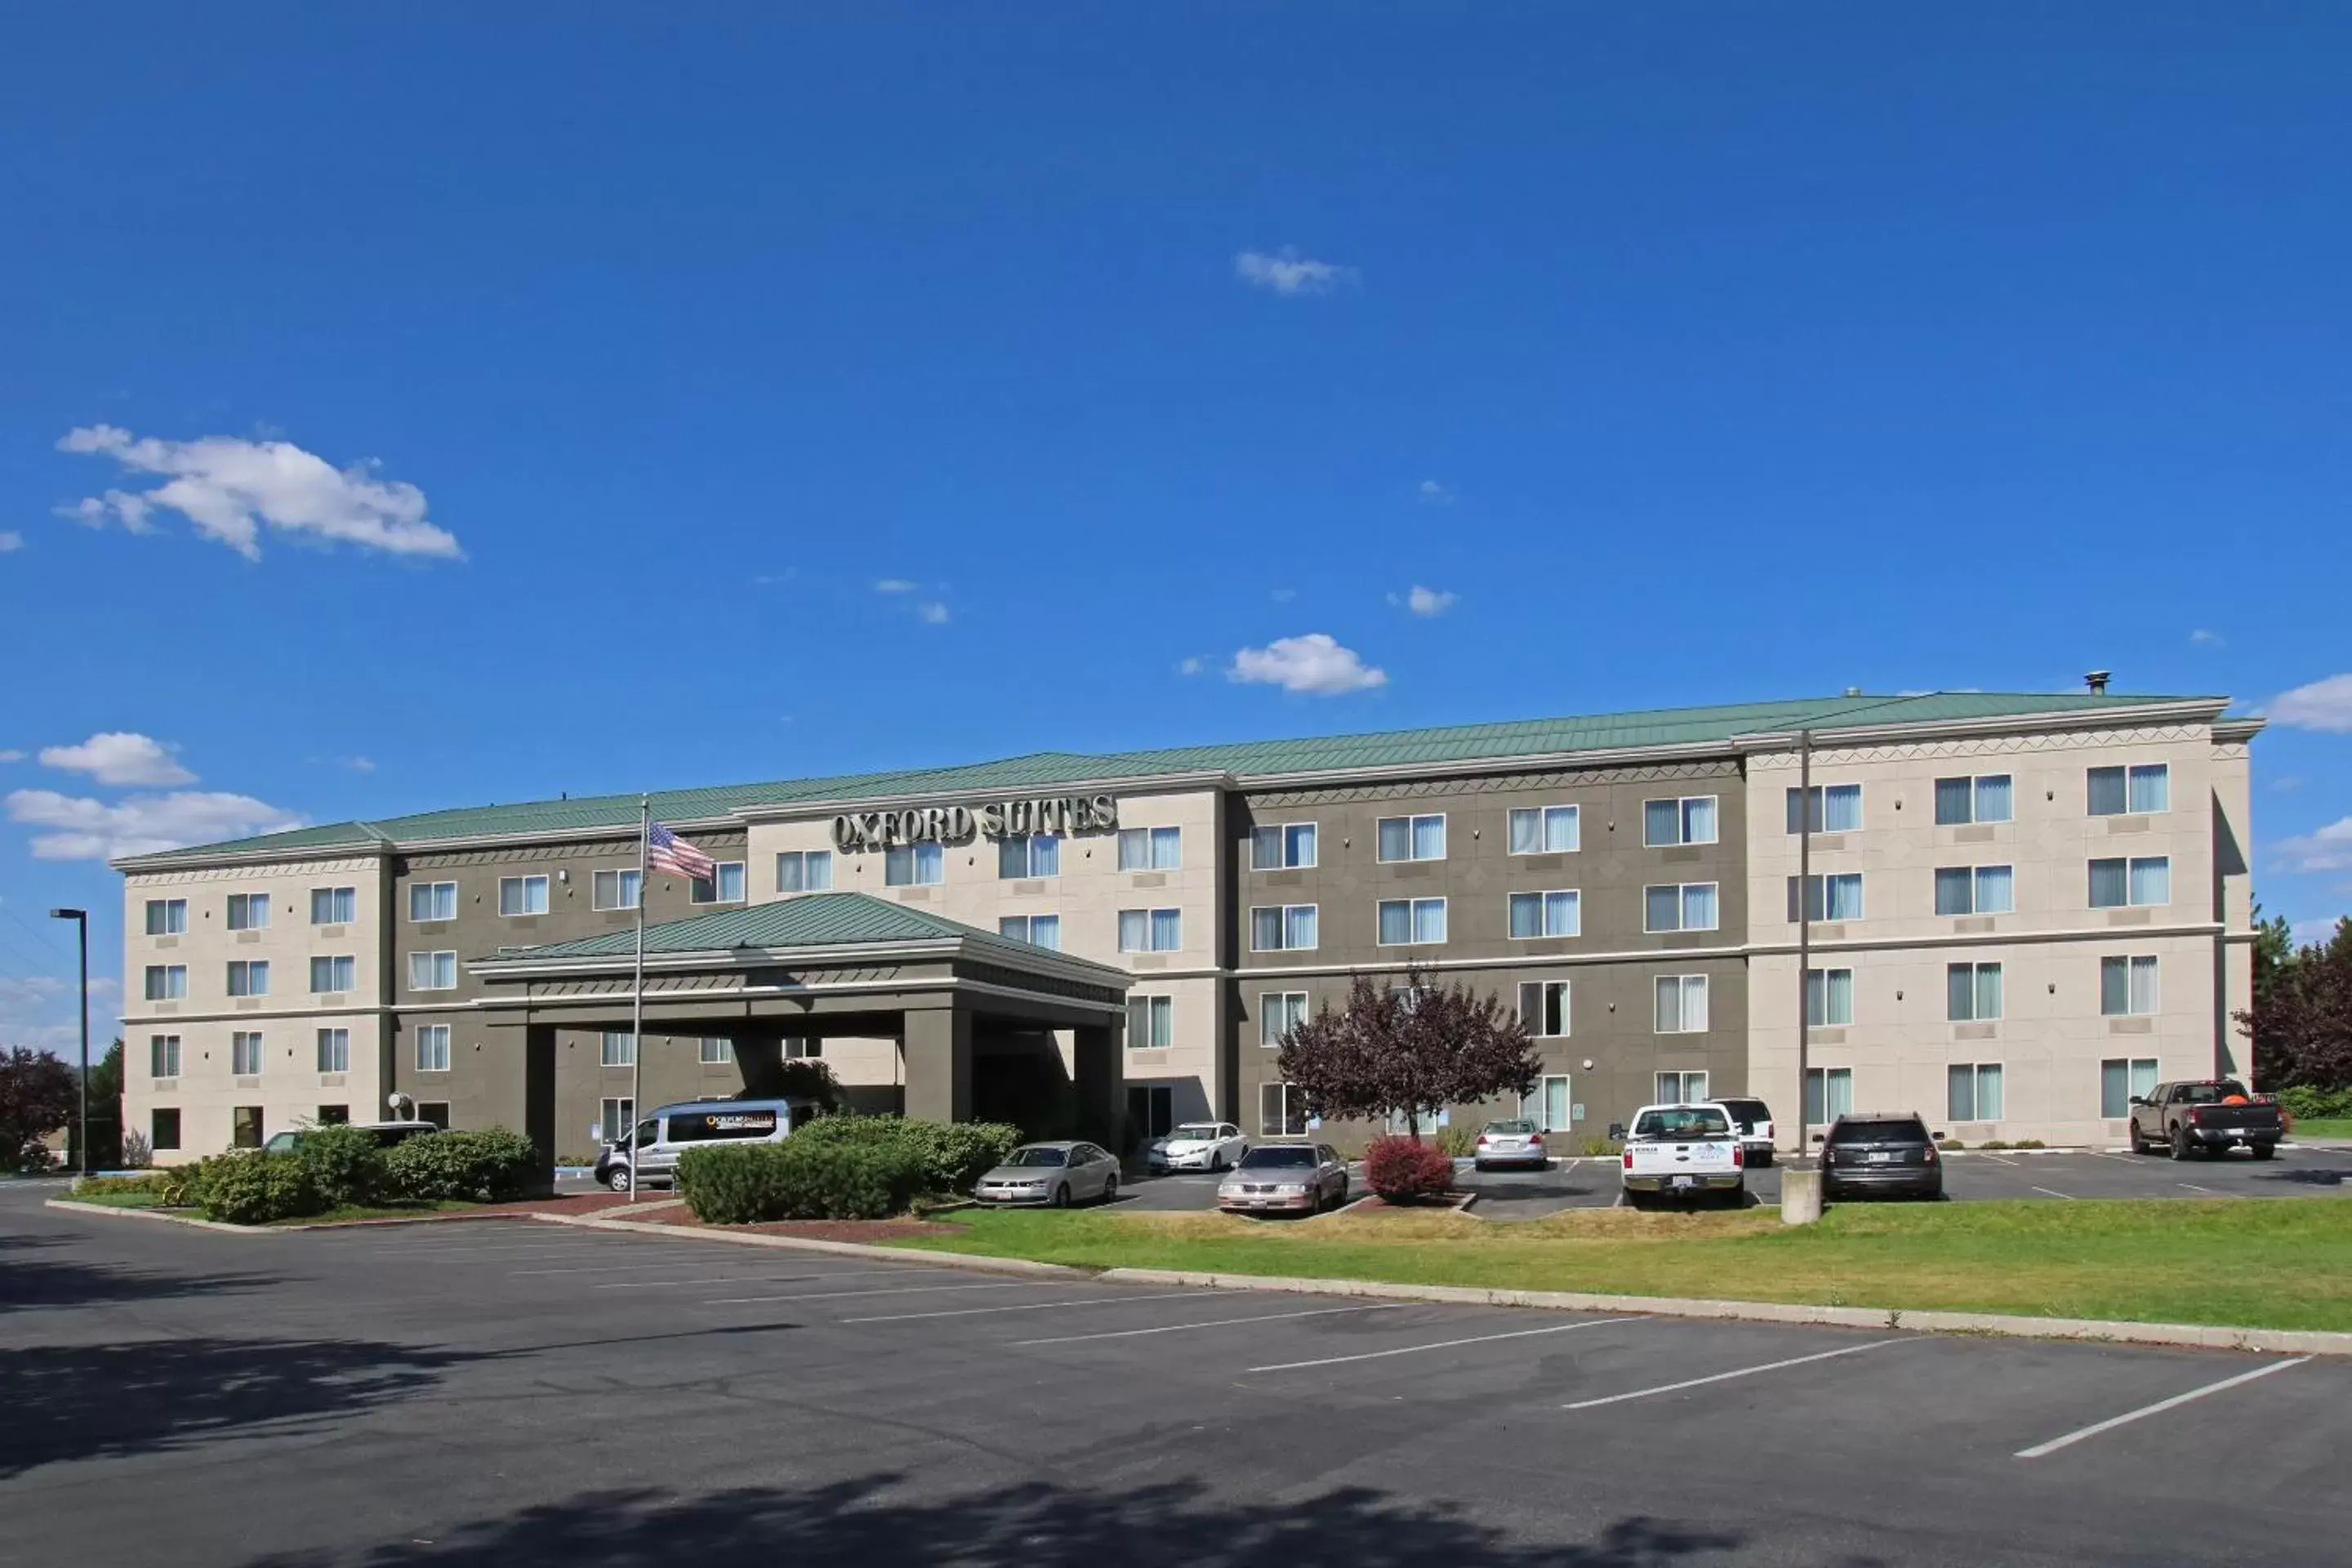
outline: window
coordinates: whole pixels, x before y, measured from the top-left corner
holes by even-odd
[[[186,966],[176,965],[148,965],[144,971],[144,997],[149,1001],[185,999],[186,994]]]
[[[600,1066],[607,1068],[629,1067],[635,1064],[636,1041],[633,1032],[607,1030],[601,1033],[600,1050]]]
[[[1956,1122],[1990,1122],[2003,1120],[2002,1068],[2000,1064],[1951,1064],[1948,1068],[1948,1120]]]
[[[2011,774],[1943,777],[1935,781],[1935,823],[1938,826],[2011,822],[2012,816],[2012,793]]]
[[[186,929],[187,902],[184,899],[150,900],[145,902],[145,933],[152,936],[184,934]]]
[[[1577,851],[1580,844],[1580,808],[1572,805],[1545,807],[1511,809],[1507,815],[1507,853],[1515,855]]]
[[[227,928],[232,931],[258,930],[265,929],[268,926],[269,906],[268,895],[261,893],[232,893],[227,898]]]
[[[689,902],[700,904],[742,902],[746,897],[745,862],[740,861],[715,862],[712,879],[694,878],[689,880]]]
[[[1710,795],[1645,800],[1643,810],[1643,842],[1646,847],[1668,847],[1717,842],[1717,797]]]
[[[257,1149],[261,1146],[263,1132],[263,1108],[256,1106],[232,1107],[232,1147],[241,1149]]]
[[[2139,857],[2126,858],[2092,859],[2089,863],[2089,901],[2092,908],[2158,906],[2169,903],[2169,868],[2168,857]]]
[[[2087,771],[2087,812],[2093,816],[2163,813],[2168,810],[2168,767],[2167,763],[2094,768]]]
[[[1522,982],[1517,988],[1519,1019],[1532,1035],[1544,1037],[1561,1037],[1570,1034],[1570,988],[1568,981]]]
[[[1654,1033],[1706,1032],[1708,1026],[1708,996],[1707,977],[1704,975],[1663,975],[1654,981]]]
[[[344,1073],[348,1070],[350,1036],[347,1028],[320,1028],[316,1032],[316,1071],[324,1074]]]
[[[356,912],[356,890],[352,887],[316,888],[310,890],[310,924],[319,925],[353,923]]]
[[[1575,889],[1509,894],[1507,899],[1508,933],[1513,940],[1545,937],[1573,937],[1580,934],[1580,894]]]
[[[1061,947],[1059,937],[1060,923],[1058,914],[1001,917],[998,934],[1043,948],[1058,951]]]
[[[1251,910],[1251,944],[1253,952],[1270,952],[1312,950],[1318,946],[1318,912],[1316,904],[1255,907]]]
[[[1121,828],[1117,835],[1118,868],[1122,871],[1164,870],[1180,868],[1181,835],[1180,826]]]
[[[601,1140],[607,1143],[617,1143],[629,1134],[634,1119],[634,1100],[626,1097],[602,1099],[600,1110]]]
[[[328,1126],[347,1124],[349,1121],[349,1108],[347,1104],[318,1105],[314,1119],[317,1124]]]
[[[641,872],[635,868],[594,870],[592,875],[592,906],[596,910],[633,910],[638,908],[641,900]]]
[[[1442,859],[1445,858],[1445,816],[1440,814],[1378,819],[1378,860],[1385,862]]]
[[[227,994],[233,997],[256,997],[268,994],[269,966],[268,961],[231,961],[227,965]]]
[[[1947,965],[1948,1022],[1976,1022],[1995,1021],[2003,1017],[2003,970],[2000,963],[1959,963]]]
[[[418,1120],[428,1122],[440,1131],[446,1131],[451,1127],[450,1102],[418,1101],[415,1107],[415,1114]]]
[[[457,917],[457,885],[454,882],[413,883],[409,889],[408,905],[410,921],[416,922],[448,921]]]
[[[833,885],[832,852],[828,851],[791,851],[778,853],[775,858],[776,890],[780,893],[830,890]]]
[[[2103,957],[2100,962],[2100,1007],[2103,1016],[2149,1016],[2159,1010],[2158,962],[2155,956],[2138,957]]]
[[[1254,827],[1252,835],[1252,866],[1255,870],[1310,868],[1318,864],[1317,824],[1300,823]]]
[[[1173,952],[1181,947],[1181,911],[1174,909],[1118,910],[1117,919],[1118,950],[1122,952]]]
[[[1443,943],[1446,939],[1446,900],[1441,897],[1382,900],[1378,903],[1378,943],[1384,945]]]
[[[417,1071],[444,1072],[450,1070],[451,1026],[446,1025],[427,1025],[417,1027],[415,1038],[415,1067]]]
[[[814,1037],[787,1037],[782,1043],[782,1058],[787,1060],[817,1059],[823,1057],[823,1039]]]
[[[321,994],[347,993],[355,989],[355,958],[352,956],[312,957],[309,962],[310,993]]]
[[[545,914],[549,907],[549,879],[544,874],[501,878],[499,883],[499,913],[504,917],[532,916]]]
[[[1804,816],[1810,816],[1810,830],[1815,833],[1838,833],[1859,830],[1863,827],[1862,786],[1858,784],[1814,785],[1810,792],[1810,813],[1800,805],[1807,798],[1807,792],[1791,786],[1785,791],[1787,832],[1794,835],[1805,829]]]
[[[1960,916],[2013,912],[2013,879],[2011,868],[2004,865],[1970,868],[1939,868],[1935,870],[1934,893],[1936,913],[1940,916]]]
[[[1052,835],[1008,837],[998,844],[999,875],[1001,879],[1029,879],[1059,876],[1060,837]]]
[[[456,952],[443,950],[439,951],[412,952],[409,957],[409,986],[417,991],[455,989],[457,984]]]
[[[1706,1070],[1694,1071],[1664,1071],[1654,1074],[1654,1102],[1664,1104],[1704,1103],[1709,1100],[1709,1075]]]
[[[1132,1048],[1165,1049],[1173,1045],[1173,998],[1166,996],[1129,997],[1127,1005],[1127,1044]]]
[[[1644,889],[1644,931],[1651,932],[1717,930],[1718,923],[1717,884],[1712,883],[1649,886]]]
[[[2128,1117],[2132,1099],[2143,1099],[2152,1092],[2158,1081],[2158,1061],[2155,1058],[2118,1058],[2104,1060],[2101,1065],[2101,1117],[2113,1120]]]
[[[1308,1015],[1308,995],[1306,992],[1260,993],[1259,1001],[1261,1046],[1276,1048],[1291,1030],[1307,1021]]]
[[[158,1079],[175,1079],[180,1075],[182,1061],[182,1038],[176,1035],[158,1035],[151,1037],[151,1077]]]
[[[1260,1137],[1302,1136],[1307,1131],[1308,1112],[1304,1093],[1294,1086],[1282,1083],[1265,1083],[1260,1086]]]
[[[1841,1116],[1851,1114],[1853,1108],[1853,1073],[1849,1068],[1808,1068],[1805,1082],[1805,1121],[1809,1126],[1822,1126]]]
[[[730,1037],[705,1037],[698,1039],[698,1060],[701,1065],[713,1066],[732,1064],[735,1059],[733,1042]]]
[[[1808,1026],[1815,1027],[1843,1026],[1853,1024],[1853,975],[1850,968],[1808,970],[1806,979],[1806,1003]]]
[[[937,841],[889,847],[885,850],[885,881],[887,886],[927,886],[941,884],[943,879],[944,856],[942,847]]]
[[[264,1037],[260,1032],[239,1031],[232,1033],[232,1074],[237,1077],[258,1076],[263,1070]]]
[[[1520,1117],[1536,1121],[1539,1131],[1546,1132],[1569,1130],[1572,1123],[1573,1109],[1568,1075],[1554,1075],[1541,1078],[1537,1092],[1522,1099],[1520,1109]]]
[[[155,1109],[151,1114],[150,1148],[154,1151],[178,1151],[181,1147],[181,1110],[173,1109]]]
[[[1864,918],[1864,879],[1860,872],[1808,877],[1805,883],[1805,918],[1813,921],[1845,921]],[[1793,924],[1798,919],[1798,878],[1791,876],[1787,880],[1789,921]]]

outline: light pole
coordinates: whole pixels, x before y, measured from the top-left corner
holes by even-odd
[[[89,1088],[88,914],[85,910],[61,907],[50,910],[51,918],[76,921],[78,929],[79,967],[80,1055],[79,1086],[79,1104],[76,1143],[79,1156],[79,1174],[85,1180],[90,1175],[89,1133]]]

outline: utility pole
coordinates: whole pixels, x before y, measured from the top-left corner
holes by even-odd
[[[1811,885],[1810,857],[1813,810],[1811,780],[1811,730],[1799,731],[1800,787],[1798,796],[1800,868],[1797,888],[1799,937],[1798,951],[1799,963],[1797,1053],[1798,1074],[1797,1155],[1801,1161],[1809,1152],[1809,1079]]]
[[[88,913],[82,909],[53,908],[49,912],[53,919],[73,920],[79,927],[80,1047],[77,1142],[79,1175],[86,1180],[90,1174],[89,1110],[89,1016]]]
[[[640,854],[637,895],[631,1045],[632,1087],[629,1112],[629,1204],[639,1202],[639,1162],[642,1152],[636,1139],[641,1110],[646,917],[650,819],[649,795],[641,795]]]

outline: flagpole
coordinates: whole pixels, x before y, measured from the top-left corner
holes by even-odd
[[[630,1102],[630,1205],[639,1201],[638,1166],[641,1151],[635,1140],[635,1131],[642,1123],[641,1113],[646,914],[650,818],[649,795],[641,795],[639,878],[635,928],[634,980],[632,998],[632,1093]]]

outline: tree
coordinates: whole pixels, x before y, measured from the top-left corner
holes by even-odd
[[[2264,919],[2258,900],[2252,910],[2255,935],[2252,950],[2252,999],[2258,1007],[2278,978],[2292,969],[2298,956],[2293,943],[2290,924],[2284,915]]]
[[[105,1171],[123,1164],[121,1105],[124,1041],[118,1036],[89,1071],[88,1095],[90,1146],[89,1168]],[[80,1163],[78,1145],[70,1156],[74,1163]]]
[[[2321,1089],[2352,1088],[2352,916],[2341,919],[2327,943],[2308,945],[2271,964],[2267,982],[2261,979],[2263,944],[2258,941],[2254,1007],[2235,1016],[2252,1038],[2257,1084],[2268,1090],[2302,1084]]]
[[[18,1046],[0,1054],[0,1170],[22,1169],[30,1147],[73,1120],[79,1098],[74,1073],[56,1057]]]
[[[1344,1010],[1335,1013],[1328,1006],[1286,1033],[1279,1048],[1278,1068],[1317,1114],[1341,1119],[1373,1119],[1402,1111],[1412,1136],[1418,1137],[1423,1115],[1449,1105],[1479,1101],[1506,1092],[1521,1097],[1534,1091],[1541,1066],[1527,1027],[1494,994],[1477,995],[1465,984],[1433,985],[1415,968],[1401,988],[1356,975]]]

